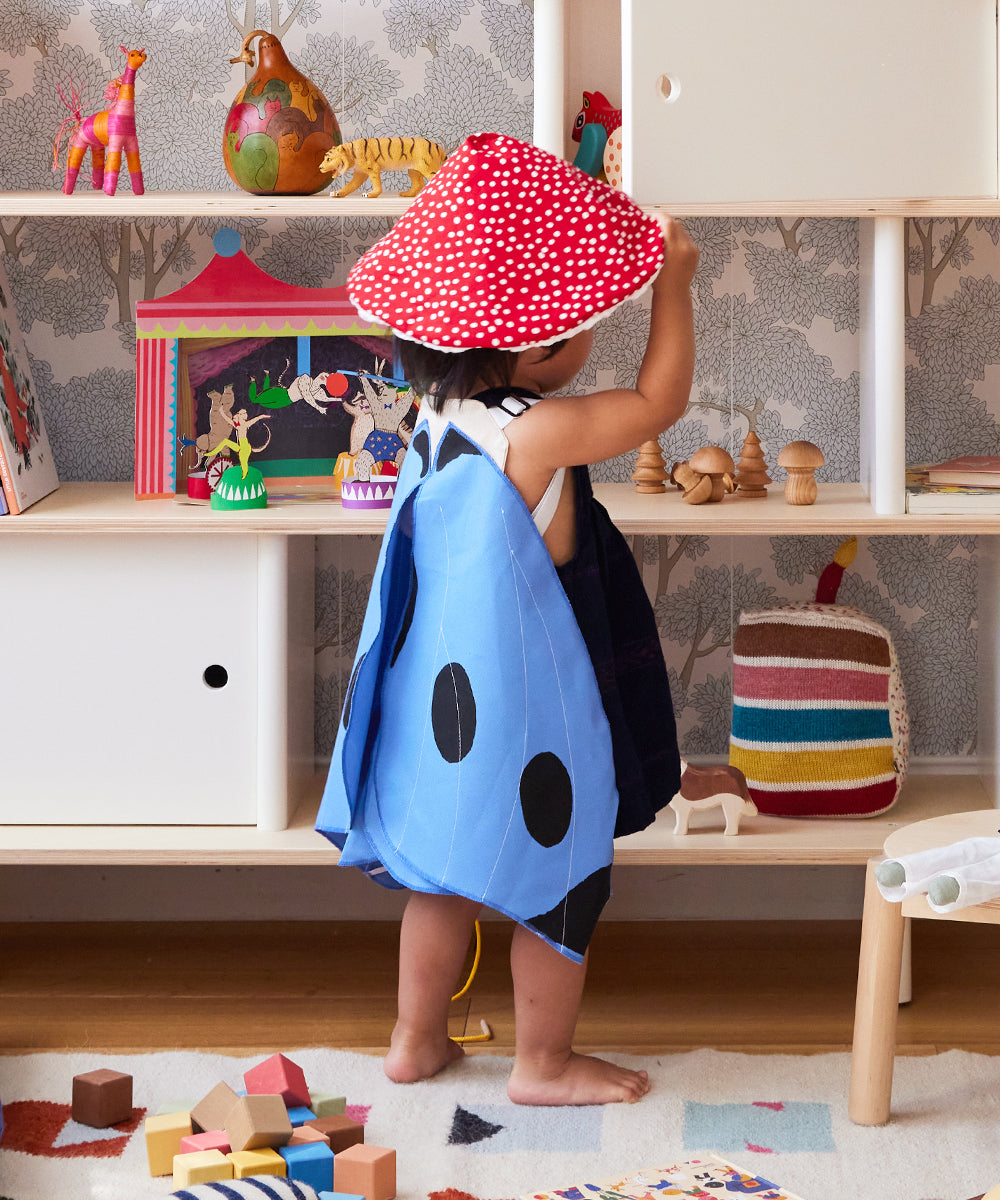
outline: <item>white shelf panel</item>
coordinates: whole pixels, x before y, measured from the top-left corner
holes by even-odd
[[[58,190],[0,193],[0,212],[5,216],[212,216],[222,218],[229,216],[289,217],[400,216],[412,201],[391,194],[371,200],[359,192],[339,200],[330,189],[311,196],[258,196],[235,190],[231,192],[150,192],[135,197],[126,189],[109,198],[103,192],[79,189],[68,197]],[[724,217],[755,216],[910,217],[1000,216],[1000,198],[873,199],[839,200],[797,200],[792,197],[779,201],[732,200],[713,202],[676,202],[644,206],[647,212],[663,211],[678,216],[707,216]]]
[[[765,536],[783,534],[934,534],[959,533],[1000,534],[1000,515],[876,514],[858,484],[820,484],[817,502],[806,507],[785,504],[781,485],[772,485],[766,499],[748,499],[735,494],[716,504],[687,505],[673,487],[663,494],[638,494],[631,483],[595,485],[595,493],[624,534],[677,535],[696,533],[711,535]],[[237,512],[212,510],[206,505],[185,504],[169,499],[135,501],[131,483],[66,483],[18,516],[0,518],[0,536],[54,533],[212,533],[225,532],[328,535],[379,534],[385,529],[386,511],[345,510],[338,501],[297,501],[276,503],[265,509]]]
[[[923,775],[909,778],[896,805],[884,816],[865,819],[798,819],[762,816],[742,819],[740,835],[726,837],[711,814],[693,814],[688,836],[673,837],[674,816],[670,809],[662,810],[652,827],[616,842],[615,863],[624,866],[669,865],[677,866],[732,865],[861,865],[880,852],[885,839],[898,828],[929,817],[991,808],[985,789],[976,776]],[[100,826],[0,826],[0,865],[92,865],[115,866],[242,865],[301,866],[335,864],[338,851],[313,828],[318,800],[304,800],[288,830],[267,833],[254,827]]]
[[[136,197],[126,188],[111,196],[79,186],[70,196],[57,190],[0,193],[0,211],[3,215],[48,216],[102,216],[122,218],[128,216],[211,216],[223,218],[234,216],[282,217],[353,216],[398,216],[405,211],[411,201],[392,195],[369,199],[358,192],[339,200],[330,189],[308,196],[260,196],[236,190],[229,192],[148,192]]]

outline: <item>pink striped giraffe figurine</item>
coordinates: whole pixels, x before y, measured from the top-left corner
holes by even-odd
[[[114,101],[109,108],[82,120],[76,112],[79,123],[70,137],[66,171],[62,191],[72,195],[87,148],[92,151],[92,184],[95,189],[102,188],[109,197],[116,193],[123,150],[126,156],[133,194],[142,195],[144,190],[135,121],[134,86],[136,72],[146,59],[145,49],[129,50],[123,45],[119,49],[127,55],[127,66],[123,75],[109,86],[107,98]]]

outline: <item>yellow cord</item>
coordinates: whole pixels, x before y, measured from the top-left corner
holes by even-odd
[[[467,979],[463,987],[452,997],[452,1001],[459,999],[468,991],[475,977],[481,957],[482,941],[480,923],[476,919],[475,924],[476,943],[473,962]],[[481,1020],[480,1024],[483,1032],[477,1035],[463,1035],[450,1039],[458,1043],[482,1042],[491,1040],[493,1036],[492,1031],[485,1020]]]

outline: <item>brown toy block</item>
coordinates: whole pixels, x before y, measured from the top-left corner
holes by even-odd
[[[145,1137],[150,1176],[159,1176],[172,1174],[174,1157],[179,1153],[182,1139],[193,1133],[190,1115],[188,1111],[147,1117],[144,1124]]]
[[[72,1119],[78,1123],[98,1128],[106,1128],[132,1118],[133,1076],[109,1069],[99,1069],[75,1076],[72,1082]]]
[[[365,1196],[365,1200],[394,1200],[396,1193],[396,1153],[393,1149],[358,1143],[334,1155],[333,1191]]]
[[[260,1175],[286,1176],[286,1165],[284,1159],[273,1149],[265,1148],[263,1149],[232,1152],[227,1156],[233,1165],[234,1179],[240,1179]]]
[[[275,1054],[244,1073],[244,1082],[248,1094],[280,1095],[287,1108],[309,1106],[310,1096],[303,1069],[282,1054]]]
[[[249,1095],[239,1098],[228,1114],[224,1127],[233,1152],[268,1148],[274,1149],[287,1143],[292,1135],[292,1126],[282,1097],[278,1095]]]
[[[234,1179],[234,1165],[219,1149],[211,1149],[176,1155],[173,1160],[173,1182],[175,1189],[186,1189],[196,1184]]]
[[[346,1115],[346,1096],[337,1096],[322,1092],[310,1091],[310,1100],[308,1106],[312,1111],[317,1119],[333,1115]]]
[[[332,1150],[336,1154],[355,1144],[364,1143],[364,1126],[358,1122],[345,1115],[335,1115],[327,1117],[318,1118],[305,1122],[305,1127],[310,1127],[318,1130],[327,1137]]]
[[[224,1129],[226,1120],[232,1108],[240,1097],[227,1083],[220,1082],[191,1109],[192,1124],[201,1132]]]
[[[229,1152],[231,1148],[225,1131],[221,1129],[199,1132],[182,1138],[179,1153],[184,1154],[216,1149],[225,1155]]]
[[[287,1144],[289,1146],[309,1143],[322,1142],[329,1145],[329,1138],[319,1130],[308,1126],[294,1127],[292,1136]]]

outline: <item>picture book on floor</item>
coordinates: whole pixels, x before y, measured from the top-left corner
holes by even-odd
[[[803,1200],[803,1198],[758,1175],[743,1169],[715,1154],[707,1153],[685,1160],[677,1160],[665,1166],[645,1168],[605,1179],[578,1183],[567,1186],[525,1194],[519,1200],[659,1200],[664,1197],[677,1196],[706,1200],[719,1196],[752,1196],[760,1200]]]
[[[34,385],[9,283],[0,260],[0,480],[7,510],[16,515],[58,487],[57,472]]]

